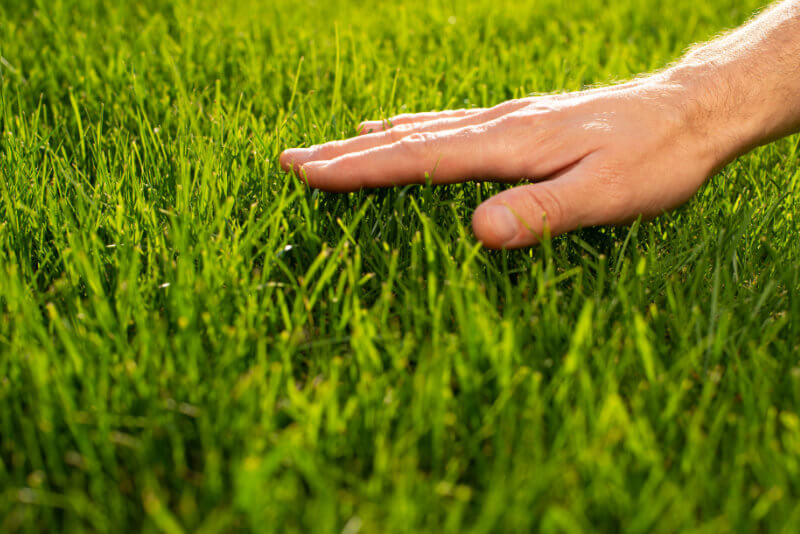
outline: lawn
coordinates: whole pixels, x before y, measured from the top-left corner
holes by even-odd
[[[483,106],[535,92],[566,91],[628,78],[674,61],[690,44],[744,22],[763,2],[748,0],[575,0],[408,0],[403,2],[147,0],[0,0],[0,531],[7,532],[440,532],[796,532],[800,524],[800,142],[797,135],[757,150],[724,168],[683,208],[654,220],[617,228],[586,229],[523,251],[484,250],[471,234],[470,215],[481,200],[508,186],[474,183],[441,187],[419,186],[337,195],[307,189],[277,165],[281,149],[352,136],[359,121],[412,111]]]

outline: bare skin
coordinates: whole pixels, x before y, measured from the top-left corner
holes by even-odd
[[[473,226],[476,237],[488,248],[518,248],[536,244],[547,230],[552,236],[582,227],[630,222],[640,216],[654,217],[687,201],[716,170],[752,148],[800,129],[800,0],[789,0],[777,4],[737,30],[691,50],[683,59],[661,72],[619,85],[579,92],[517,99],[489,108],[400,115],[387,121],[362,122],[359,137],[303,148],[286,149],[280,156],[282,168],[296,173],[312,187],[337,192],[426,182],[426,175],[435,185],[486,179],[505,182],[531,181],[535,183],[509,189],[483,202],[474,213]]]

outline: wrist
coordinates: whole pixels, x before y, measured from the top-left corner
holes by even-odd
[[[681,63],[659,74],[661,81],[671,88],[670,92],[680,110],[681,121],[706,151],[714,167],[720,167],[752,149],[787,133],[786,116],[788,103],[773,92],[767,79],[753,80],[751,76],[742,74],[737,66],[708,61]]]
[[[688,125],[695,128],[708,142],[717,155],[718,165],[722,165],[755,147],[796,131],[800,128],[800,36],[800,0],[789,0],[775,5],[750,24],[691,51],[675,65],[655,76],[674,89],[683,103],[684,117]]]

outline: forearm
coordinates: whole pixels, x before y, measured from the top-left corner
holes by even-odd
[[[708,138],[720,164],[725,163],[756,146],[796,131],[800,128],[800,0],[786,0],[772,6],[747,24],[708,43],[694,48],[680,61],[659,75],[668,82],[678,84],[685,89],[686,99],[685,108],[692,124]]]

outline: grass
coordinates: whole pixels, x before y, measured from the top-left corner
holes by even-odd
[[[597,1],[410,0],[399,3],[161,0],[135,2],[104,0],[0,0],[0,531],[231,532],[406,532],[614,531],[796,532],[800,521],[800,240],[800,155],[796,136],[760,149],[723,169],[686,207],[653,221],[615,229],[588,229],[520,252],[482,250],[469,231],[472,209],[503,186],[491,184],[421,187],[337,195],[306,190],[276,165],[281,149],[352,135],[358,121],[402,112],[488,105],[533,92],[570,90],[632,76],[672,61],[690,44],[745,21],[760,2],[750,0]]]

